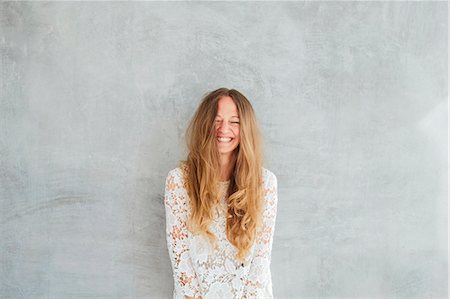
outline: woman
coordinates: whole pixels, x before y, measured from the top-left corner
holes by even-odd
[[[273,298],[270,266],[271,254],[277,207],[277,177],[262,165],[262,141],[252,106],[245,96],[233,89],[220,88],[207,94],[201,102],[187,129],[186,139],[189,152],[186,160],[180,162],[180,166],[170,171],[166,177],[164,204],[165,202],[167,243],[174,276],[174,289],[173,298]]]

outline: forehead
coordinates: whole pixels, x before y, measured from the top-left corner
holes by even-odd
[[[223,96],[218,102],[218,110],[217,114],[223,116],[237,116],[238,118],[238,111],[236,105],[232,99],[228,96]]]

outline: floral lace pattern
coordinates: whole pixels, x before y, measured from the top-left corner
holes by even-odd
[[[186,296],[207,298],[273,298],[271,273],[270,269],[271,255],[277,208],[277,179],[275,175],[263,167],[264,189],[265,201],[263,217],[263,225],[257,232],[257,237],[245,262],[240,264],[235,258],[237,250],[226,238],[226,208],[225,193],[229,182],[220,182],[221,198],[220,205],[216,207],[215,214],[210,230],[217,236],[219,248],[215,250],[208,240],[202,236],[193,234],[187,230],[186,223],[190,216],[189,198],[183,184],[181,168],[177,167],[169,172],[166,179],[164,201],[166,217],[166,230],[167,244],[173,272],[174,282],[173,299],[182,299]]]

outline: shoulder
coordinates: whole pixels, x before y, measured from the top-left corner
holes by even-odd
[[[186,189],[184,183],[182,170],[178,167],[173,169],[168,172],[165,183],[165,193],[164,199],[166,206],[170,206],[173,210],[175,206],[183,206],[187,204],[188,197]]]
[[[183,173],[181,168],[180,167],[176,167],[176,168],[170,170],[167,175],[166,178],[166,188],[168,188],[168,191],[182,190],[185,186],[184,187]]]
[[[180,167],[176,167],[176,168],[170,170],[167,175],[167,178],[171,177],[177,179],[181,179],[182,177],[182,171]]]
[[[269,170],[263,167],[262,169],[263,175],[264,196],[266,205],[266,208],[274,210],[276,207],[278,201],[277,186],[277,178],[275,174]]]
[[[267,219],[274,218],[277,212],[278,197],[277,184],[277,178],[275,174],[269,170],[263,167],[262,170],[264,186],[264,216],[267,222]]]
[[[183,179],[183,172],[180,167],[176,167],[176,168],[169,170],[169,173],[168,171],[166,181],[171,180],[180,184],[182,183]]]
[[[277,178],[275,174],[271,171],[266,168],[262,167],[262,174],[264,185],[265,188],[268,189],[277,188]]]

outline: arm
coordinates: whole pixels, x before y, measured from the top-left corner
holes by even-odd
[[[249,275],[244,287],[244,298],[273,298],[272,289],[272,283],[270,267],[272,246],[276,219],[278,198],[277,193],[277,179],[275,175],[271,174],[268,177],[268,181],[265,187],[265,204],[263,216],[263,225],[260,231],[258,229],[255,244],[255,253],[250,265]]]
[[[188,209],[187,196],[182,184],[180,175],[174,171],[170,171],[166,179],[164,200],[166,217],[166,232],[167,244],[173,272],[174,284],[178,294],[188,296],[187,298],[200,296],[200,289],[197,281],[197,277],[193,267],[191,258],[189,254],[188,237],[186,225],[188,214]]]

